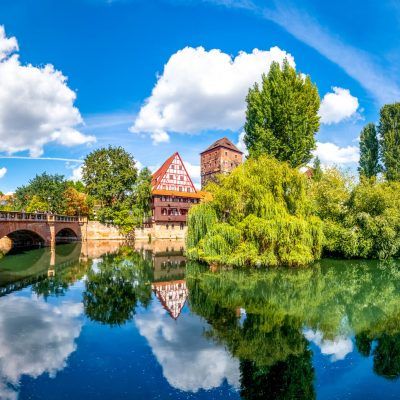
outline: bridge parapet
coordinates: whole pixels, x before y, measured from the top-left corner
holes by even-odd
[[[0,241],[6,236],[14,242],[29,244],[39,244],[41,240],[45,246],[54,246],[57,239],[65,241],[67,236],[71,234],[79,241],[87,239],[87,216],[71,216],[48,213],[37,213],[15,212],[0,211]],[[35,237],[36,234],[40,238]]]
[[[0,221],[7,222],[25,221],[50,222],[72,222],[87,223],[87,216],[71,216],[63,215],[48,213],[34,213],[18,212],[14,212],[0,211]]]

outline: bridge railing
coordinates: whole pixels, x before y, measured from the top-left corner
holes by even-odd
[[[49,222],[86,222],[87,218],[83,216],[71,216],[63,215],[48,213],[36,213],[16,212],[0,211],[0,222],[13,221],[26,221]]]

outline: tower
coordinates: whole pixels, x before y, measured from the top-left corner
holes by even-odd
[[[201,183],[202,189],[210,180],[214,180],[218,174],[226,174],[231,172],[235,168],[243,162],[243,153],[227,138],[225,137],[215,142],[200,154],[201,158]]]

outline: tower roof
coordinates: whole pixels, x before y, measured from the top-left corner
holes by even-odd
[[[200,153],[201,154],[205,153],[212,150],[216,149],[220,147],[223,147],[241,154],[243,154],[243,152],[238,149],[227,137],[224,137],[216,141],[210,146],[207,149]]]

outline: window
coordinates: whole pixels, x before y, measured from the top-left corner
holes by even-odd
[[[172,163],[171,168],[172,169],[176,168],[175,167]]]
[[[226,152],[228,151],[225,151],[225,155],[226,157],[228,153]]]
[[[166,230],[170,229],[169,228],[169,225],[167,223],[166,225]]]
[[[172,230],[174,230],[174,224],[172,224],[171,227]]]
[[[182,181],[184,180],[184,177],[182,175],[178,178]]]
[[[169,179],[173,180],[174,178],[174,176],[170,174],[169,177]]]
[[[182,170],[182,165],[179,165],[179,170]]]
[[[191,192],[191,188],[189,186],[187,189],[187,192]]]
[[[179,186],[179,191],[182,192],[183,190],[182,186]]]

